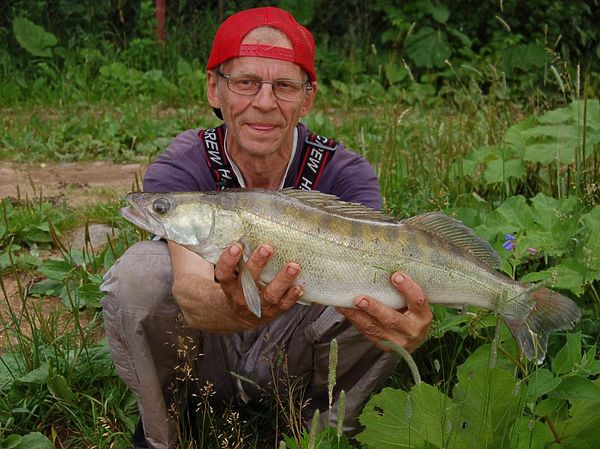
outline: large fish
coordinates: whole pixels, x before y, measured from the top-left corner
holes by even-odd
[[[394,308],[402,308],[406,303],[390,283],[390,274],[397,270],[405,272],[422,287],[429,302],[453,306],[469,304],[495,311],[501,315],[527,357],[541,362],[545,354],[549,331],[567,329],[580,319],[580,310],[572,300],[550,290],[514,281],[498,272],[499,257],[490,246],[459,221],[438,212],[424,214],[400,221],[359,205],[343,202],[332,196],[312,191],[289,190],[273,191],[247,189],[216,192],[170,193],[132,193],[126,197],[131,206],[122,210],[124,218],[151,233],[184,246],[215,265],[223,250],[236,241],[241,243],[246,257],[262,243],[273,247],[273,256],[262,273],[259,282],[268,283],[286,262],[297,262],[302,268],[297,282],[303,286],[302,301],[353,308],[353,299],[359,295],[367,294]],[[261,308],[258,289],[242,259],[239,269],[246,300],[250,309],[259,317]]]

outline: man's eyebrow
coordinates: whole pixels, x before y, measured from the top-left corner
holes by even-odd
[[[264,80],[262,77],[253,73],[243,72],[232,72],[228,75],[237,77],[242,76],[250,77],[259,79]],[[274,78],[273,81],[287,81],[304,82],[304,81],[295,77],[291,75],[289,75],[291,76]]]

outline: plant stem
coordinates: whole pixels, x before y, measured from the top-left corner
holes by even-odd
[[[386,340],[380,340],[379,344],[387,348],[392,350],[401,356],[405,360],[409,367],[411,371],[416,386],[422,382],[420,374],[416,364],[414,360],[408,351],[402,347],[394,343],[390,342]]]

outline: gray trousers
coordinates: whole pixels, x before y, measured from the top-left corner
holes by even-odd
[[[278,387],[283,395],[290,387],[282,379],[298,379],[303,385],[311,406],[321,408],[321,424],[336,426],[337,422],[337,396],[342,389],[346,392],[344,430],[349,433],[357,432],[359,424],[357,418],[371,393],[382,385],[396,366],[398,359],[396,355],[379,351],[331,307],[314,304],[310,306],[297,305],[267,325],[254,330],[231,335],[217,335],[193,329],[185,325],[171,291],[173,276],[167,244],[160,241],[144,241],[131,246],[106,274],[101,289],[105,295],[102,303],[106,332],[114,364],[120,377],[137,396],[139,409],[148,444],[154,449],[170,449],[176,445],[178,436],[175,410],[178,406],[174,388],[187,380],[202,386],[209,383],[214,391],[213,400],[239,398],[246,402]],[[333,337],[338,341],[337,378],[332,409],[328,409],[327,386],[330,342]]]

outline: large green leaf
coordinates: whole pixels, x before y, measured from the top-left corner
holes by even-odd
[[[527,235],[534,241],[528,246],[534,246],[538,251],[543,250],[547,255],[554,256],[561,256],[568,251],[573,237],[576,233],[578,229],[578,203],[577,199],[573,197],[556,199],[540,193],[531,200],[531,207],[532,217],[535,225],[528,230]]]
[[[452,405],[452,400],[432,386],[422,383],[413,387],[409,393],[399,390],[388,388],[371,398],[360,417],[360,421],[365,427],[364,431],[357,436],[358,440],[366,446],[381,449],[395,449],[399,447],[420,447],[425,446],[432,449],[437,448],[458,448],[454,440],[455,432],[462,427],[458,424],[458,417]]]
[[[489,163],[484,173],[484,179],[486,184],[505,183],[510,178],[522,178],[525,174],[525,169],[521,161],[516,159],[503,160],[497,159]]]
[[[536,126],[523,131],[522,134],[527,138],[551,138],[559,140],[571,140],[576,142],[581,139],[582,135],[580,130],[576,127],[569,124],[554,124],[552,125],[548,125]]]
[[[453,390],[453,397],[461,417],[465,422],[464,428],[470,430],[460,434],[460,447],[470,447],[474,448],[485,447],[502,447],[510,438],[510,430],[514,425],[515,420],[522,414],[524,406],[525,387],[515,378],[513,374],[503,370],[493,369],[483,369],[476,371],[471,371],[466,375],[459,375],[459,381]]]
[[[53,449],[53,444],[47,437],[42,434],[38,432],[32,432],[22,436],[18,440],[18,444],[9,447],[16,449]]]
[[[559,422],[557,427],[562,440],[566,447],[578,448],[597,448],[600,440],[600,413],[598,413],[600,406],[600,400],[576,400],[572,400],[572,405],[569,411],[570,418]],[[596,380],[592,384],[600,389],[600,380]],[[551,446],[557,449],[561,449],[563,445]],[[579,446],[575,445],[576,441],[581,444]]]
[[[583,287],[586,276],[586,268],[580,261],[569,258],[563,260],[555,266],[541,271],[528,273],[520,278],[524,282],[534,282],[545,281],[550,288],[569,290],[578,295],[583,294]]]
[[[461,378],[466,379],[476,372],[485,371],[489,369],[490,361],[491,344],[483,344],[478,347],[468,358],[464,363],[457,368],[457,375]],[[514,371],[514,363],[510,361],[506,353],[498,350],[495,368],[509,372]]]
[[[578,140],[569,139],[565,139],[560,141],[551,141],[543,143],[533,143],[526,146],[524,154],[524,160],[537,163],[548,164],[557,161],[561,164],[572,164],[575,160],[575,156],[579,142]]]
[[[535,116],[531,115],[527,117],[527,118],[512,126],[506,131],[503,138],[504,142],[509,144],[518,148],[524,148],[526,145],[526,140],[524,135],[524,131],[530,129],[536,125],[536,121]]]
[[[434,19],[439,23],[446,23],[450,15],[449,9],[444,5],[438,3],[424,2],[423,5],[424,9],[431,14]]]
[[[19,44],[33,56],[46,57],[52,56],[52,52],[51,49],[57,44],[58,40],[53,34],[46,32],[43,28],[24,18],[18,17],[13,20],[13,30],[15,37]]]
[[[549,393],[549,396],[554,398],[571,400],[589,400],[597,402],[600,402],[600,385],[597,384],[581,376],[571,376],[563,379],[559,386]]]
[[[581,347],[581,332],[571,333],[567,334],[567,340],[565,344],[552,359],[552,369],[554,373],[558,375],[567,373],[573,370],[582,360]]]
[[[484,223],[475,229],[477,234],[490,241],[494,239],[497,234],[515,233],[522,232],[530,228],[532,221],[532,214],[525,197],[518,195],[510,197],[500,206],[486,217]]]
[[[406,53],[416,66],[426,68],[443,67],[445,62],[451,56],[451,50],[447,40],[446,34],[440,30],[436,30],[430,27],[423,27],[417,32],[409,37],[406,42]]]
[[[520,69],[526,71],[536,68],[542,67],[548,58],[546,51],[543,45],[538,43],[533,43],[531,44],[517,45],[505,48],[502,55],[503,56],[501,64],[502,70],[510,74],[512,73],[514,69]]]
[[[543,368],[537,370],[529,376],[527,394],[531,397],[536,398],[544,395],[551,391],[559,385],[562,379],[556,377],[547,369]]]
[[[517,419],[511,430],[509,449],[545,449],[546,442],[552,439],[551,432],[547,426],[540,422],[529,417],[524,416]]]
[[[583,124],[585,105],[583,100],[573,102],[564,108],[559,108],[548,112],[538,118],[538,122],[544,124],[576,123]],[[593,100],[587,100],[587,106],[586,117],[587,125],[593,129],[600,129],[600,100],[595,99]]]
[[[600,280],[600,205],[596,205],[590,212],[582,216],[582,220],[586,228],[587,232],[582,250],[581,262],[587,267],[586,278],[588,280]]]

